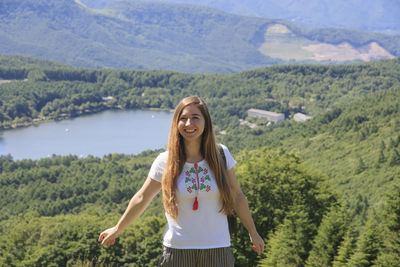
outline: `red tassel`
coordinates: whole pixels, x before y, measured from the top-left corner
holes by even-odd
[[[196,196],[195,199],[195,200],[193,204],[193,210],[198,210],[198,201]]]

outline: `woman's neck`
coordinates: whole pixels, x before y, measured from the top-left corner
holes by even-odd
[[[201,142],[185,142],[185,149],[186,157],[186,161],[189,162],[193,163],[201,161],[203,159],[203,155],[201,153],[201,148],[200,150],[201,144]]]

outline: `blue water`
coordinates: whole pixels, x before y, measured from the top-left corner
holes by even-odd
[[[17,160],[27,158],[34,159],[38,159],[54,155],[76,155],[80,157],[85,157],[89,155],[100,157],[107,154],[112,153],[137,154],[145,150],[154,149],[165,148],[168,141],[168,136],[173,113],[156,111],[130,110],[113,110],[95,114],[61,121],[44,123],[24,128],[15,129],[0,131],[0,155],[4,155],[11,154],[13,158]]]

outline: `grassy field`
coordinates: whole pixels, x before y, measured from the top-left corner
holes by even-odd
[[[393,58],[393,56],[376,42],[372,42],[360,47],[354,47],[346,42],[344,42],[337,44],[329,44],[311,40],[293,33],[285,26],[281,24],[274,24],[266,29],[264,37],[264,43],[257,49],[264,55],[277,59],[283,59],[283,60],[304,62],[311,61],[329,62],[332,61],[336,62],[357,61],[366,61],[383,58]]]

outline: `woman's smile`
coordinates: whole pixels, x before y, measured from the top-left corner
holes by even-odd
[[[194,129],[191,130],[185,129],[185,132],[191,134],[195,132],[197,131]]]

